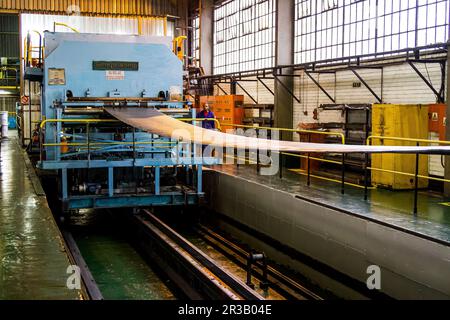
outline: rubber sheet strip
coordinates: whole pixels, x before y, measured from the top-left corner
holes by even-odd
[[[155,109],[150,108],[124,107],[106,107],[105,110],[120,121],[138,129],[161,136],[174,139],[181,142],[188,142],[217,147],[256,150],[266,150],[299,153],[410,153],[433,154],[450,154],[450,146],[432,146],[428,147],[404,146],[372,146],[329,144],[309,143],[261,139],[233,134],[229,134],[206,129],[183,122],[166,115]]]

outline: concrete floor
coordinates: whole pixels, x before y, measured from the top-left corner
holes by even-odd
[[[43,300],[53,299],[64,300],[81,298],[81,290],[69,290],[66,285],[68,274],[66,274],[67,268],[71,264],[64,248],[59,231],[48,205],[45,195],[26,155],[19,145],[17,137],[13,133],[10,139],[1,141],[0,215],[0,299],[14,300],[18,299]]]

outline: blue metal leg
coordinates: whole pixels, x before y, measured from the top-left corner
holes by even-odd
[[[108,167],[108,185],[109,197],[113,197],[114,195],[114,170],[111,166],[109,169]]]
[[[202,193],[202,170],[203,166],[201,165],[199,165],[197,169],[197,191],[198,193]]]
[[[61,144],[61,138],[60,134],[62,131],[62,124],[61,122],[57,122],[56,125],[56,144]],[[55,147],[56,160],[59,161],[61,160],[61,148],[59,147]],[[61,119],[62,117],[62,111],[59,109],[57,109],[57,119]]]
[[[68,198],[68,191],[67,174],[67,169],[62,169],[62,196],[63,200],[69,199]]]
[[[155,167],[155,195],[160,195],[160,167]]]

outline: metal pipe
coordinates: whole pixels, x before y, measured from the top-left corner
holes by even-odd
[[[450,141],[436,140],[421,139],[409,138],[382,136],[369,136],[367,139],[367,145],[370,145],[370,141],[371,141],[375,139],[385,140],[398,141],[410,142],[425,143],[433,144],[450,145]]]
[[[281,151],[279,154],[279,178],[282,179],[283,177],[283,154]],[[279,132],[280,136],[280,140],[281,142],[283,138],[282,134],[284,133],[281,131]]]
[[[56,26],[62,26],[70,29],[74,32],[77,33],[81,33],[78,30],[64,23],[54,22],[54,32],[56,32]]]
[[[257,174],[261,173],[260,172],[260,150],[258,149],[256,150],[257,156]],[[259,129],[256,129],[256,138],[259,138]]]
[[[302,133],[309,134],[309,133],[313,134],[317,134],[331,136],[337,136],[341,137],[342,143],[343,144],[345,144],[345,138],[344,134],[336,132],[327,132],[321,131],[305,130],[291,129],[283,128],[263,127],[258,127],[258,129],[268,130],[273,131],[285,132]],[[233,124],[232,127],[239,128],[243,128],[254,129],[255,127],[247,125]]]
[[[308,172],[307,179],[307,186],[310,187],[311,183],[311,157],[310,153],[308,153],[307,158],[307,168]],[[308,136],[308,141],[310,144],[311,140],[311,133],[309,133]]]
[[[341,194],[344,195],[345,193],[345,159],[346,155],[344,152],[342,155],[342,179],[341,190]]]
[[[415,173],[415,180],[414,199],[414,215],[417,216],[418,212],[418,193],[419,183],[418,179],[419,171],[419,163],[420,157],[418,153],[416,154]],[[421,143],[417,143],[418,148],[420,144]]]
[[[368,199],[368,187],[369,165],[369,155],[367,152],[365,155],[365,166],[364,166],[365,171],[364,186],[365,191],[364,192],[364,200],[367,201]]]

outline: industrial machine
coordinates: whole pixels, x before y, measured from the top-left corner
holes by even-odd
[[[41,112],[41,122],[39,128],[40,160],[37,165],[40,169],[58,172],[58,184],[55,188],[58,192],[65,211],[87,208],[143,207],[173,205],[196,205],[204,195],[202,191],[202,168],[205,163],[214,164],[216,159],[204,159],[198,152],[201,146],[184,145],[183,142],[141,131],[115,119],[105,111],[104,107],[125,108],[155,108],[168,115],[191,122],[197,113],[183,98],[183,62],[171,51],[172,39],[167,37],[121,36],[46,32],[44,36],[44,49]],[[31,74],[36,71],[27,69]]]

